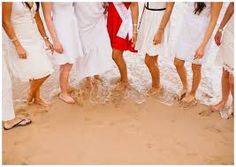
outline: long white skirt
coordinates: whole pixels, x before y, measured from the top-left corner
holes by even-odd
[[[15,115],[13,105],[12,89],[12,85],[10,75],[8,70],[7,67],[5,59],[5,54],[6,50],[3,48],[2,65],[2,120],[5,121],[11,120],[15,118]]]
[[[107,33],[106,21],[104,17],[101,17],[100,20],[97,20],[97,24],[95,26],[85,30],[81,29],[80,30],[82,45],[84,53],[84,57],[78,59],[76,65],[76,69],[78,77],[78,80],[95,75],[99,75],[111,69],[111,65],[112,61],[111,57],[112,55],[112,50],[110,44],[108,32]]]
[[[165,29],[163,38],[160,44],[156,45],[153,45],[153,40],[156,33],[158,29],[162,19],[165,10],[161,11],[152,11],[145,9],[143,13],[143,14],[139,30],[138,37],[135,49],[139,51],[138,52],[142,54],[146,54],[146,53],[150,56],[154,56],[158,55],[160,56],[167,55],[168,53],[168,48],[167,43],[169,31],[169,25],[168,23]]]

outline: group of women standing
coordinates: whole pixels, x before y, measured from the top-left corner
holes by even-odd
[[[169,21],[174,6],[174,2],[146,2],[141,17],[140,23],[138,25],[139,11],[138,2],[111,2],[107,3],[97,2],[88,3],[76,2],[42,2],[41,4],[47,28],[50,34],[51,41],[47,35],[39,13],[40,4],[32,2],[5,2],[3,5],[3,27],[7,36],[4,40],[3,65],[8,64],[9,68],[13,75],[23,81],[29,81],[30,86],[27,100],[29,104],[39,104],[48,107],[48,103],[43,100],[40,95],[40,87],[44,82],[53,72],[52,64],[47,56],[45,49],[42,46],[42,38],[47,49],[53,53],[53,63],[60,66],[59,80],[61,91],[59,97],[62,101],[71,104],[75,102],[68,92],[69,86],[69,76],[72,66],[76,65],[76,72],[79,80],[86,78],[87,84],[92,86],[94,81],[98,80],[102,81],[99,75],[111,69],[111,58],[115,61],[120,73],[120,80],[118,81],[116,89],[122,91],[126,89],[129,85],[126,65],[123,55],[123,51],[139,52],[145,55],[145,62],[150,72],[152,79],[152,87],[147,93],[149,96],[157,94],[161,91],[162,87],[160,80],[160,70],[158,64],[158,56],[164,56],[169,48],[168,44],[169,28],[170,30]],[[222,6],[220,2],[190,2],[186,4],[186,10],[183,15],[183,24],[181,24],[177,45],[174,51],[175,58],[174,63],[183,86],[179,94],[179,101],[186,103],[191,103],[195,101],[195,95],[201,79],[201,67],[208,53],[209,44]],[[225,106],[230,90],[233,91],[231,84],[230,89],[227,84],[231,83],[233,74],[233,16],[233,3],[230,4],[218,32],[222,32],[225,25],[229,21],[221,46],[219,53],[223,56],[223,76],[222,81],[228,93],[224,93],[222,102],[211,108],[215,111],[219,110]],[[12,104],[5,103],[3,98],[3,113],[4,129],[10,129],[16,126],[21,126],[29,124],[31,120],[24,118],[14,118],[14,114],[6,114],[9,113],[14,113]],[[183,64],[187,61],[192,63],[193,78],[191,90],[188,85],[186,70]],[[4,96],[10,97],[11,92],[9,88],[2,87],[6,94]],[[216,40],[220,46],[221,36],[218,34]],[[5,69],[5,75],[9,72]],[[9,87],[10,83],[4,85]],[[226,80],[227,75],[230,80]]]

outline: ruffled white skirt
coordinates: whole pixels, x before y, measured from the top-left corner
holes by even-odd
[[[168,48],[167,44],[169,32],[169,24],[167,24],[167,25],[164,32],[163,38],[161,43],[157,45],[153,45],[153,40],[156,33],[158,29],[162,19],[165,10],[161,11],[152,11],[145,9],[143,13],[143,14],[140,26],[138,33],[138,37],[135,49],[139,51],[138,52],[142,54],[146,54],[146,53],[150,56],[154,56],[158,55],[160,56],[167,55],[168,53]]]
[[[234,70],[234,25],[233,27],[234,18],[232,17],[229,22],[227,27],[224,32],[221,45],[220,46],[217,58],[217,64],[218,64],[222,65],[224,69],[228,71],[229,73],[233,74]]]

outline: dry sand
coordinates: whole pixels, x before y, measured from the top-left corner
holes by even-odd
[[[86,101],[81,105],[68,105],[62,102],[56,96],[52,101],[52,106],[47,110],[34,106],[16,105],[17,113],[28,115],[32,118],[33,122],[30,126],[22,128],[18,128],[8,131],[3,131],[3,163],[6,164],[233,164],[234,151],[233,149],[234,123],[233,119],[227,120],[223,120],[218,113],[210,113],[207,107],[199,104],[189,109],[185,109],[181,108],[176,104],[172,106],[165,106],[153,98],[149,98],[146,102],[140,105],[134,103],[128,100],[124,100],[117,104],[112,103],[104,104],[92,104]]]

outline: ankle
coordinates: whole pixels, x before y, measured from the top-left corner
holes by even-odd
[[[188,94],[191,96],[195,97],[196,93],[197,92],[192,92],[192,91]]]

